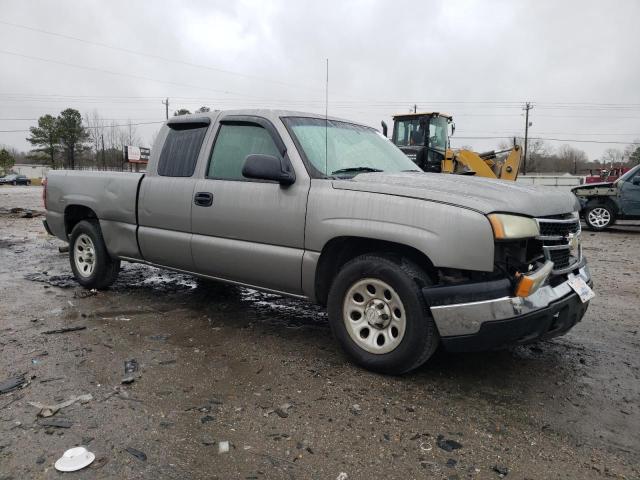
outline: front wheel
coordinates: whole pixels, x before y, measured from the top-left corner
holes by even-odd
[[[595,205],[587,208],[584,215],[585,221],[591,230],[600,231],[612,226],[615,222],[615,213],[611,207],[607,205]]]
[[[72,270],[77,281],[86,288],[104,289],[114,283],[117,278],[120,268],[120,260],[112,259],[107,251],[101,232],[99,224],[93,220],[82,220],[74,227],[70,236],[69,247],[69,257]]]
[[[372,371],[389,374],[402,374],[419,367],[435,352],[439,343],[438,331],[422,295],[421,288],[431,284],[430,279],[418,266],[404,258],[395,258],[382,254],[366,254],[351,260],[338,273],[331,287],[327,304],[331,329],[344,350],[356,363]]]

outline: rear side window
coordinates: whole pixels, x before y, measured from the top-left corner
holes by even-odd
[[[211,157],[207,177],[231,180],[247,180],[242,174],[242,167],[247,156],[251,154],[262,154],[275,156],[281,158],[280,153],[268,131],[261,126],[245,124],[222,124],[218,133]]]
[[[170,128],[161,152],[158,167],[158,175],[162,176],[177,177],[189,177],[193,175],[202,143],[207,130],[206,126],[199,126],[195,128],[189,128],[189,125],[180,125],[175,128]]]

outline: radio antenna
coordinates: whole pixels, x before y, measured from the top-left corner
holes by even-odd
[[[325,176],[328,176],[328,96],[329,74],[329,60],[327,57],[326,62],[326,74],[325,97]]]

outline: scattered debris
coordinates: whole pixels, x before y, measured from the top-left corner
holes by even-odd
[[[133,373],[137,371],[139,367],[139,365],[136,359],[132,359],[124,362],[124,366],[125,374],[129,374]]]
[[[217,443],[214,439],[208,438],[204,438],[201,443],[206,446],[211,446],[216,444]]]
[[[449,439],[445,439],[443,435],[438,435],[437,440],[437,446],[443,450],[450,452],[462,448],[462,444],[454,440]]]
[[[360,405],[359,404],[355,404],[351,406],[351,410],[354,415],[357,415],[361,413],[362,409]]]
[[[95,469],[99,469],[105,466],[108,462],[109,461],[107,457],[103,456],[98,458],[92,463],[90,468]]]
[[[274,412],[281,418],[287,418],[289,415],[288,410],[292,407],[292,403],[285,403],[276,408]]]
[[[37,421],[38,425],[45,427],[64,428],[69,428],[74,424],[71,420],[63,418],[59,418],[42,418]]]
[[[162,334],[156,334],[158,335],[154,335],[147,337],[151,340],[158,341],[166,341],[169,339],[170,335]]]
[[[54,465],[56,470],[63,472],[70,472],[79,470],[88,466],[95,460],[95,455],[84,447],[80,446],[79,447],[75,447],[65,451],[61,458],[56,461]]]
[[[24,394],[20,395],[19,395],[13,398],[12,399],[1,406],[0,405],[0,410],[1,410],[7,407],[13,403],[22,399],[23,397],[24,399]]]
[[[230,449],[230,442],[228,441],[220,441],[218,444],[218,453],[221,454],[228,453]]]
[[[499,474],[500,477],[504,477],[508,475],[509,471],[507,467],[503,465],[499,464],[492,466],[493,471],[494,471]]]
[[[347,480],[348,478],[348,477],[347,473],[343,472],[340,472],[338,476],[337,475],[336,480]]]
[[[214,417],[210,415],[206,415],[200,419],[201,423],[207,423],[215,420],[215,418]]]
[[[121,384],[132,384],[135,380],[135,376],[133,375],[128,375],[121,379]]]
[[[72,332],[86,329],[88,327],[84,326],[71,326],[73,327],[68,327],[40,332],[43,334],[58,334]]]
[[[7,393],[20,388],[24,388],[28,383],[24,376],[25,375],[16,375],[18,376],[11,377],[1,382],[0,383],[0,394]]]
[[[74,298],[81,298],[79,299],[87,298],[92,296],[96,296],[99,292],[95,289],[88,290],[84,289],[80,289],[82,290],[76,290],[74,293]]]
[[[59,253],[67,253],[69,250],[69,245],[67,244],[68,245],[60,246],[58,248]]]
[[[125,451],[135,457],[139,460],[142,461],[146,461],[147,459],[147,455],[143,452],[139,450],[132,447],[126,447]]]
[[[449,458],[446,463],[446,466],[450,468],[454,468],[456,466],[457,462],[455,459],[451,458]]]
[[[92,394],[85,394],[83,395],[75,396],[64,402],[58,403],[59,404],[48,405],[37,402],[28,402],[30,405],[39,409],[38,416],[46,418],[54,415],[60,410],[69,406],[77,402],[83,403],[83,404],[93,400]]]

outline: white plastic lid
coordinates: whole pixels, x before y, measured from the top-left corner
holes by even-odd
[[[63,456],[55,462],[54,466],[58,471],[67,472],[76,471],[86,467],[94,461],[95,455],[84,447],[81,446],[72,448],[64,452]]]

